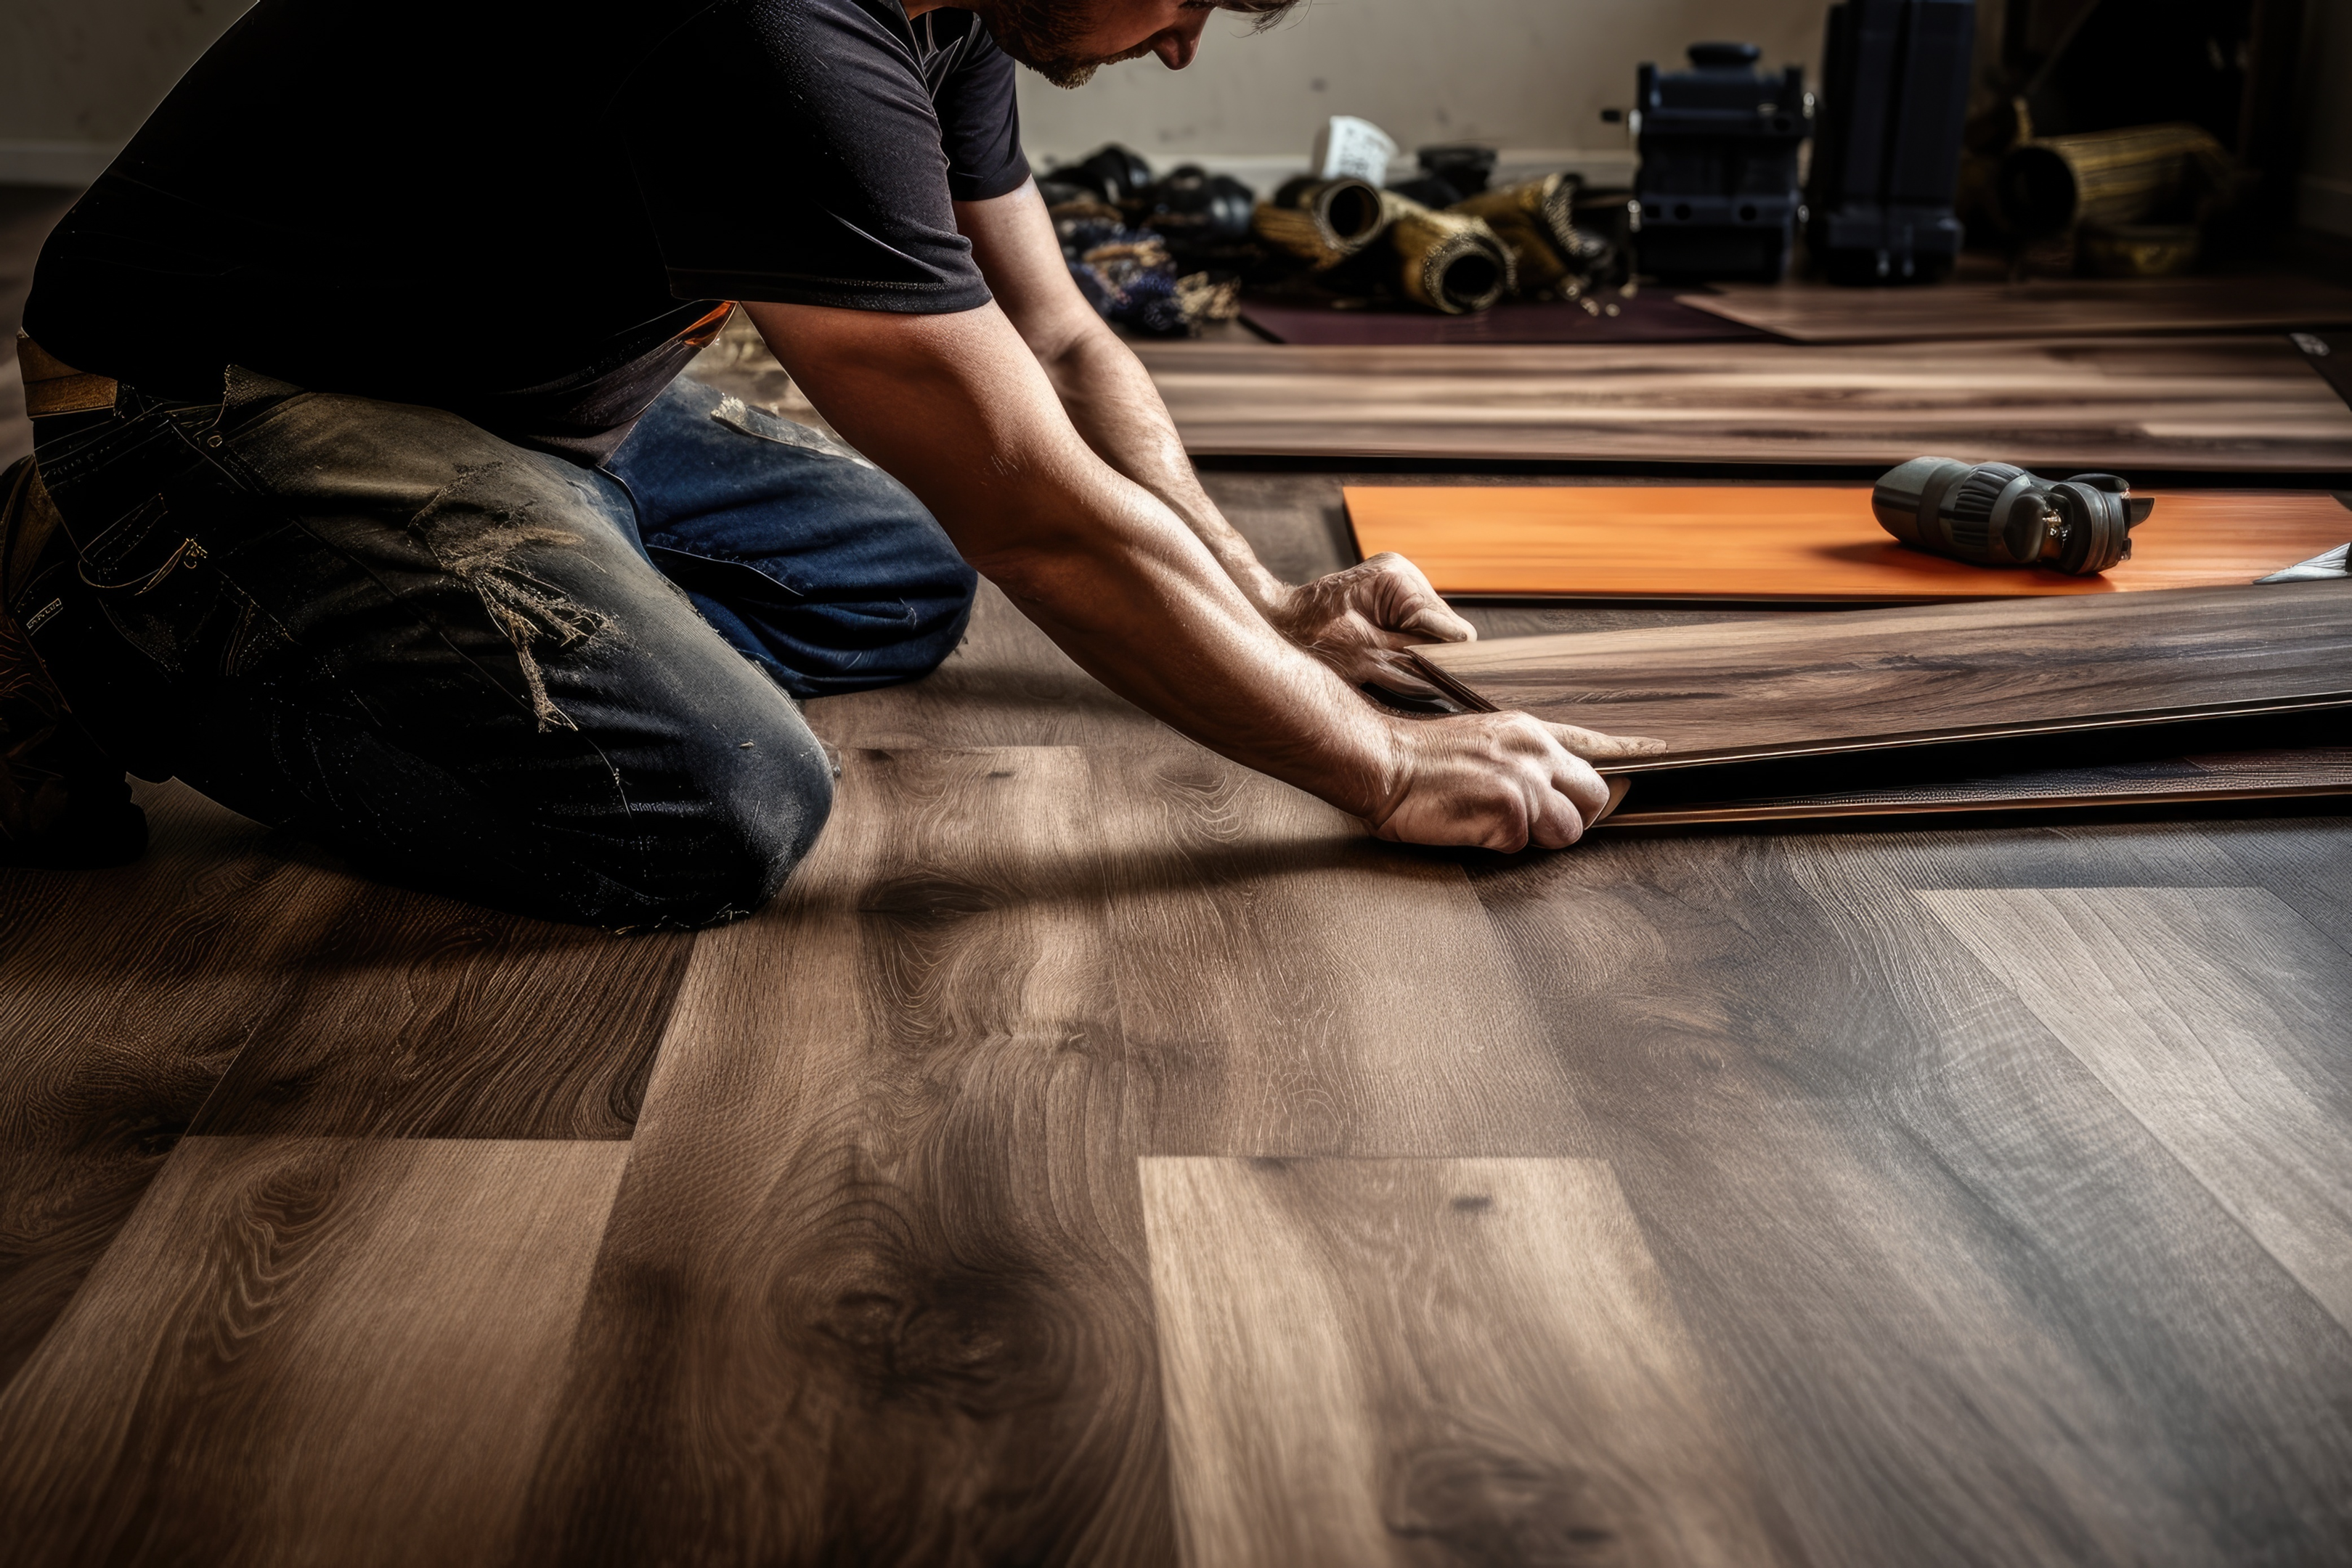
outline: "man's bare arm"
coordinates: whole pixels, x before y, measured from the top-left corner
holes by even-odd
[[[1045,371],[1074,426],[1102,461],[1159,498],[1198,537],[1244,594],[1278,630],[1353,681],[1374,681],[1404,691],[1425,685],[1400,651],[1416,643],[1469,640],[1475,632],[1441,600],[1417,569],[1392,553],[1302,586],[1286,585],[1266,570],[1204,491],[1161,399],[1139,359],[1096,313],[1072,282],[1048,215],[1033,183],[990,201],[956,204],[957,219],[998,302]]]
[[[1507,849],[1572,842],[1605,801],[1605,786],[1552,727],[1521,715],[1478,715],[1428,721],[1402,720],[1367,705],[1332,671],[1276,632],[1198,536],[1156,495],[1108,465],[1072,424],[1038,361],[996,305],[951,315],[909,315],[754,303],[748,311],[781,360],[836,430],[917,493],[963,552],[1088,672],[1174,727],[1235,760],[1299,786],[1361,818],[1387,838]]]

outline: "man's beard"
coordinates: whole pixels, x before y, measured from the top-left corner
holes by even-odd
[[[1006,56],[1033,69],[1055,87],[1074,90],[1088,82],[1101,65],[1135,57],[1149,51],[1148,46],[1109,58],[1087,56],[1079,51],[1094,8],[1089,0],[998,0],[986,17],[992,34]]]

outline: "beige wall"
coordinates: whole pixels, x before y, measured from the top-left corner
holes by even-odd
[[[246,9],[249,0],[0,0],[0,179],[79,184],[93,177],[194,59]]]
[[[2305,225],[2352,236],[2352,0],[2305,0],[2310,8],[2301,96],[2304,113],[2305,151],[2297,205],[2297,219]]]
[[[1125,140],[1155,162],[1194,156],[1293,153],[1303,161],[1317,124],[1331,113],[1355,113],[1378,122],[1407,148],[1444,140],[1478,140],[1527,149],[1620,149],[1623,131],[1601,123],[1600,110],[1629,103],[1637,63],[1682,64],[1686,44],[1712,38],[1761,45],[1766,66],[1795,61],[1816,72],[1827,0],[1305,0],[1274,31],[1252,37],[1239,20],[1213,21],[1192,68],[1172,74],[1150,57],[1105,68],[1088,87],[1066,93],[1024,74],[1021,90],[1025,140],[1034,156],[1076,158],[1108,139]]]

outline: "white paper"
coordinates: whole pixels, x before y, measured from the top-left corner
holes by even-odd
[[[1332,116],[1316,136],[1310,161],[1311,171],[1320,180],[1353,176],[1381,186],[1386,183],[1389,162],[1400,152],[1398,142],[1370,121],[1351,116]]]

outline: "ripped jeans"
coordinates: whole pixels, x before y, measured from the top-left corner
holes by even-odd
[[[961,640],[976,580],[929,513],[896,482],[824,438],[687,379],[672,384],[604,469],[590,470],[506,443],[450,413],[300,391],[233,369],[220,405],[163,404],[123,388],[112,411],[39,421],[37,463],[69,538],[43,558],[22,621],[41,659],[95,740],[141,778],[177,777],[234,810],[323,841],[381,878],[553,919],[623,927],[702,925],[748,912],[768,898],[813,842],[831,805],[832,768],[792,698],[884,685],[926,674]]]

